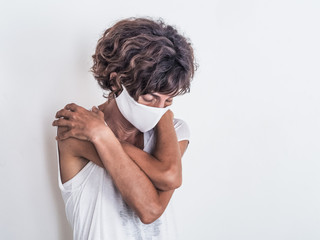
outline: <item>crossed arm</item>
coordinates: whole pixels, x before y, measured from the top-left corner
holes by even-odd
[[[187,141],[178,142],[173,124],[173,113],[167,112],[159,122],[156,127],[157,144],[155,150],[152,155],[148,154],[141,150],[127,143],[119,141],[110,129],[104,123],[103,113],[96,109],[91,112],[73,104],[69,104],[62,110],[57,113],[58,120],[54,121],[53,125],[58,126],[58,140],[62,174],[64,170],[69,170],[73,172],[75,164],[80,162],[79,160],[87,159],[107,169],[123,198],[126,202],[137,214],[143,223],[150,223],[160,217],[167,205],[174,191],[181,183],[181,158],[187,146]]]

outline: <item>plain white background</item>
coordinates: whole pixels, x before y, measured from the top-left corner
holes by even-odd
[[[176,117],[186,120],[191,128],[192,136],[190,146],[183,159],[184,175],[183,186],[176,191],[173,199],[182,240],[206,239],[229,240],[283,240],[320,239],[320,164],[319,159],[320,129],[319,125],[320,55],[319,41],[320,1],[300,0],[265,0],[183,1],[174,0],[152,1],[143,0],[133,1],[48,1],[2,1],[0,7],[0,123],[1,129],[0,150],[0,239],[44,239],[48,240],[71,239],[71,230],[65,218],[63,202],[57,184],[57,165],[54,136],[56,131],[51,125],[56,111],[69,102],[75,102],[87,108],[103,102],[102,93],[89,71],[92,63],[91,58],[97,41],[105,29],[120,19],[132,16],[162,17],[168,24],[174,25],[192,41],[200,67],[192,83],[191,94],[176,98],[173,109]]]

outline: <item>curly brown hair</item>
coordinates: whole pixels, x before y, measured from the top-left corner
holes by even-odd
[[[174,96],[186,93],[190,91],[190,82],[194,75],[197,65],[194,60],[193,49],[190,42],[184,37],[178,33],[176,29],[160,20],[155,21],[147,18],[130,18],[119,21],[113,26],[107,29],[99,40],[93,58],[93,65],[91,69],[95,78],[103,89],[110,91],[108,97],[112,98],[121,94],[123,84],[134,99],[137,100],[139,96],[153,92],[157,92]]]

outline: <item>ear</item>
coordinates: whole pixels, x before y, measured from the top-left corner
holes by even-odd
[[[115,72],[111,72],[110,75],[110,79],[112,79],[116,77],[117,75],[117,73]]]
[[[110,77],[111,87],[112,91],[118,90],[116,88],[112,83],[114,81],[111,81],[117,77],[117,73],[116,72],[112,72],[111,74],[110,72]]]

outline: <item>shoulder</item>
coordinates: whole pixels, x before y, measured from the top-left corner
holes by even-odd
[[[174,118],[174,126],[178,140],[179,141],[186,140],[190,140],[190,130],[188,125],[184,120],[176,118]]]
[[[73,138],[69,138],[58,142],[58,155],[60,164],[61,182],[64,183],[74,177],[78,173],[79,173],[84,166],[89,162],[91,156],[95,156],[96,154],[95,150],[93,146],[90,142],[80,140]],[[58,127],[58,132],[67,130],[62,127]]]
[[[60,141],[58,141],[58,144],[60,152],[64,155],[67,155],[75,157],[81,157],[81,154],[83,147],[88,147],[88,145],[85,141],[79,140],[75,138],[70,138]],[[58,127],[57,130],[57,134],[62,133],[65,131],[68,131],[68,128],[64,127]]]

